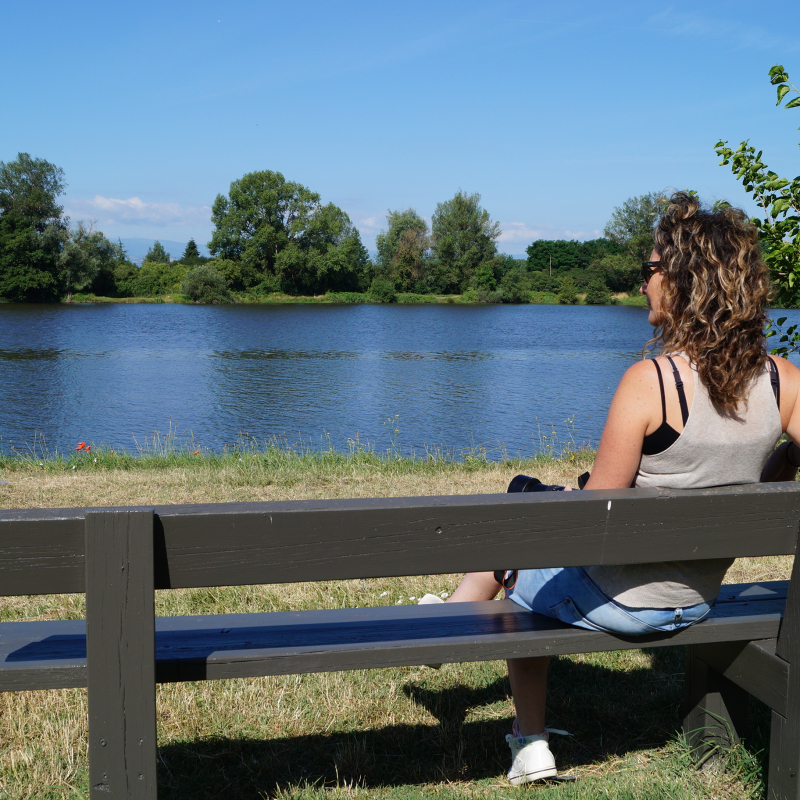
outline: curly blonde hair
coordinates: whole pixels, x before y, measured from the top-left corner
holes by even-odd
[[[765,364],[767,358],[764,328],[767,321],[766,308],[770,295],[768,272],[760,253],[757,230],[741,209],[726,207],[711,211],[703,209],[696,197],[679,191],[671,197],[654,232],[655,248],[661,259],[662,277],[661,319],[650,344],[660,344],[664,352],[682,352],[695,367],[715,406],[723,413],[734,415],[740,403],[745,400],[750,383]]]

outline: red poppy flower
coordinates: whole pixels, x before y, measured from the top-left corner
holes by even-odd
[[[83,450],[86,446],[86,443],[84,442],[80,442],[75,449],[78,451],[79,451]]]
[[[92,447],[87,445],[84,449],[84,452],[90,452]]]
[[[193,450],[193,454],[199,454],[200,452],[199,450],[195,450],[194,452]]]

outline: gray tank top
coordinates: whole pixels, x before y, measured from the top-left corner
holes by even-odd
[[[741,405],[736,416],[721,415],[714,406],[693,365],[695,391],[688,420],[678,439],[662,453],[642,456],[634,487],[696,489],[725,485],[757,483],[766,462],[782,432],[779,410],[772,390],[768,366],[752,382],[747,402]],[[684,608],[715,600],[725,573],[734,559],[716,559],[617,566],[594,566],[585,568],[590,577],[610,598],[629,608]]]

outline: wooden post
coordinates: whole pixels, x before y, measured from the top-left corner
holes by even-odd
[[[130,800],[156,800],[155,638],[154,627],[153,509],[87,511],[85,525],[86,598],[90,797],[115,797]]]
[[[784,615],[776,645],[776,655],[788,662],[789,670],[787,701],[787,718],[772,711],[768,784],[768,797],[772,800],[796,800],[798,796],[798,774],[800,770],[800,717],[798,713],[800,698],[800,561],[796,554]]]
[[[702,646],[691,645],[687,647],[686,660],[685,715],[682,727],[696,759],[700,764],[713,757],[719,748],[727,748],[739,741],[746,728],[749,704],[749,694],[734,683],[708,666],[697,654]]]

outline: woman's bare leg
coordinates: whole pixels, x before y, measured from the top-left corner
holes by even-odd
[[[502,588],[494,578],[493,572],[475,572],[467,573],[453,593],[445,602],[463,602],[493,600]]]
[[[519,732],[521,736],[528,736],[542,733],[545,728],[547,673],[550,657],[531,657],[529,658],[511,659],[507,661],[509,676],[516,709]]]
[[[547,676],[550,657],[532,657],[507,660],[510,681],[516,708],[520,735],[527,736],[541,733],[545,727],[545,719]],[[495,579],[493,572],[476,572],[467,574],[446,602],[464,602],[494,599],[502,588]]]

